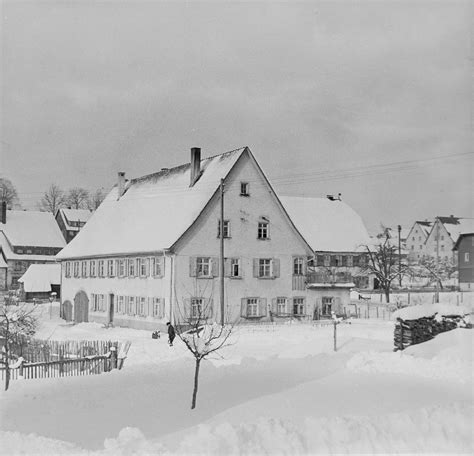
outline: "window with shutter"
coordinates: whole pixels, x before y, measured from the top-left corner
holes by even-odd
[[[246,307],[246,316],[249,317],[258,317],[259,315],[259,302],[258,298],[247,298]]]
[[[304,271],[303,266],[304,268],[304,258],[299,257],[295,257],[293,260],[293,275],[303,275]]]
[[[294,298],[293,299],[293,314],[297,316],[304,316],[306,312],[305,305],[305,298],[301,297],[296,297]]]
[[[287,298],[283,297],[280,297],[276,298],[276,311],[277,315],[285,315],[287,312]]]

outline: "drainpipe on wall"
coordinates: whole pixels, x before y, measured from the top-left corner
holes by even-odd
[[[174,255],[170,255],[168,258],[170,259],[170,281],[169,300],[170,302],[169,307],[170,305],[169,312],[169,320],[173,325],[175,324],[174,319],[173,304],[173,300],[175,284],[175,259]],[[167,254],[166,256],[166,251],[164,251],[165,262],[166,262]]]

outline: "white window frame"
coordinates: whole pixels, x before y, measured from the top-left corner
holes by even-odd
[[[465,252],[464,255],[464,262],[468,263],[470,260],[470,254],[469,252]]]
[[[136,259],[134,258],[129,258],[127,261],[127,270],[128,274],[126,274],[130,277],[135,277],[136,275]]]
[[[249,189],[249,183],[247,182],[241,182],[240,185],[240,195],[243,196],[250,196]]]
[[[223,234],[224,238],[230,238],[231,236],[231,232],[230,228],[231,228],[230,224],[230,220],[224,220],[223,223]],[[221,232],[221,221],[219,218],[218,222],[217,237],[220,238]]]
[[[112,259],[113,260],[107,260],[107,276],[110,277],[115,277],[116,273],[116,261]]]
[[[118,270],[118,274],[117,272],[118,277],[123,278],[121,277],[126,277],[127,269],[127,260],[125,259],[120,259],[119,261]]]
[[[211,277],[212,273],[212,261],[211,257],[197,257],[196,260],[196,277]],[[205,272],[205,268],[207,268],[207,275]]]
[[[104,277],[105,270],[105,264],[104,260],[98,260],[98,277]]]
[[[304,258],[300,257],[295,257],[293,260],[293,275],[295,276],[299,276],[304,275]]]
[[[191,298],[190,307],[190,318],[193,319],[203,319],[204,317],[205,306],[205,302],[203,298],[199,298],[193,297],[195,298]]]
[[[118,297],[117,295],[117,313],[122,314],[124,314],[124,297],[123,295],[119,295]]]
[[[153,311],[153,317],[158,318],[162,318],[161,311],[161,298],[155,298],[157,297],[153,298],[153,308],[152,313]]]
[[[69,261],[68,260],[65,264],[65,277],[69,278],[70,276],[71,278],[71,262]]]
[[[348,255],[347,258],[347,267],[353,267],[353,257],[352,255]]]
[[[293,315],[298,316],[305,316],[306,314],[305,303],[306,305],[305,298],[303,297],[293,297],[292,301],[293,309]],[[295,306],[297,306],[297,312],[295,312]]]
[[[235,277],[233,278],[241,277],[241,262],[240,258],[231,258],[230,261],[230,277]]]
[[[147,277],[148,275],[147,266],[147,262],[148,258],[141,258],[138,260],[139,266],[139,276],[142,277]]]
[[[136,315],[136,300],[135,296],[130,296],[128,297],[127,306],[127,315],[132,316]]]
[[[266,240],[270,238],[269,228],[270,224],[269,221],[264,220],[260,220],[258,221],[257,234],[257,239],[262,240]]]
[[[85,278],[88,276],[87,271],[87,261],[81,261],[81,275],[84,279]]]
[[[90,277],[96,277],[96,266],[97,268],[96,260],[91,260],[90,263]]]
[[[258,268],[258,277],[261,278],[272,278],[273,276],[272,271],[273,273],[273,262],[271,258],[259,258]]]
[[[146,317],[147,316],[146,307],[146,298],[144,297],[140,297],[136,299],[140,301],[138,301],[138,315],[142,317]]]
[[[283,315],[287,313],[287,303],[288,299],[285,297],[277,297],[276,300],[276,307],[277,315]]]
[[[258,317],[259,315],[259,298],[246,298],[246,316],[249,317]]]
[[[330,315],[332,311],[334,303],[335,303],[334,297],[328,296],[323,296],[322,299],[322,304],[321,311],[322,315]]]

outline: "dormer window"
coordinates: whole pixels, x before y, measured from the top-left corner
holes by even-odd
[[[240,191],[240,196],[249,196],[249,183],[247,182],[241,182]]]

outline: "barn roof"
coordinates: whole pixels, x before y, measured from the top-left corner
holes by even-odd
[[[61,266],[58,262],[53,264],[32,264],[18,281],[23,283],[25,293],[26,292],[47,292],[51,291],[51,285],[59,285],[61,282]]]
[[[195,185],[190,186],[190,163],[172,168],[127,181],[124,194],[118,199],[118,186],[114,187],[75,238],[57,255],[58,259],[74,258],[92,256],[122,254],[131,254],[143,252],[156,252],[169,249],[195,221],[220,185],[220,180],[227,175],[247,148],[245,147],[200,160],[201,174]]]
[[[283,196],[280,200],[296,227],[314,251],[339,252],[356,252],[364,250],[364,246],[373,244],[360,216],[346,203],[338,200],[332,201],[326,198],[297,197]]]
[[[2,231],[12,246],[26,246],[63,248],[66,243],[52,214],[48,212],[32,211],[22,211],[8,210],[6,216],[6,224],[0,223],[0,231]]]

